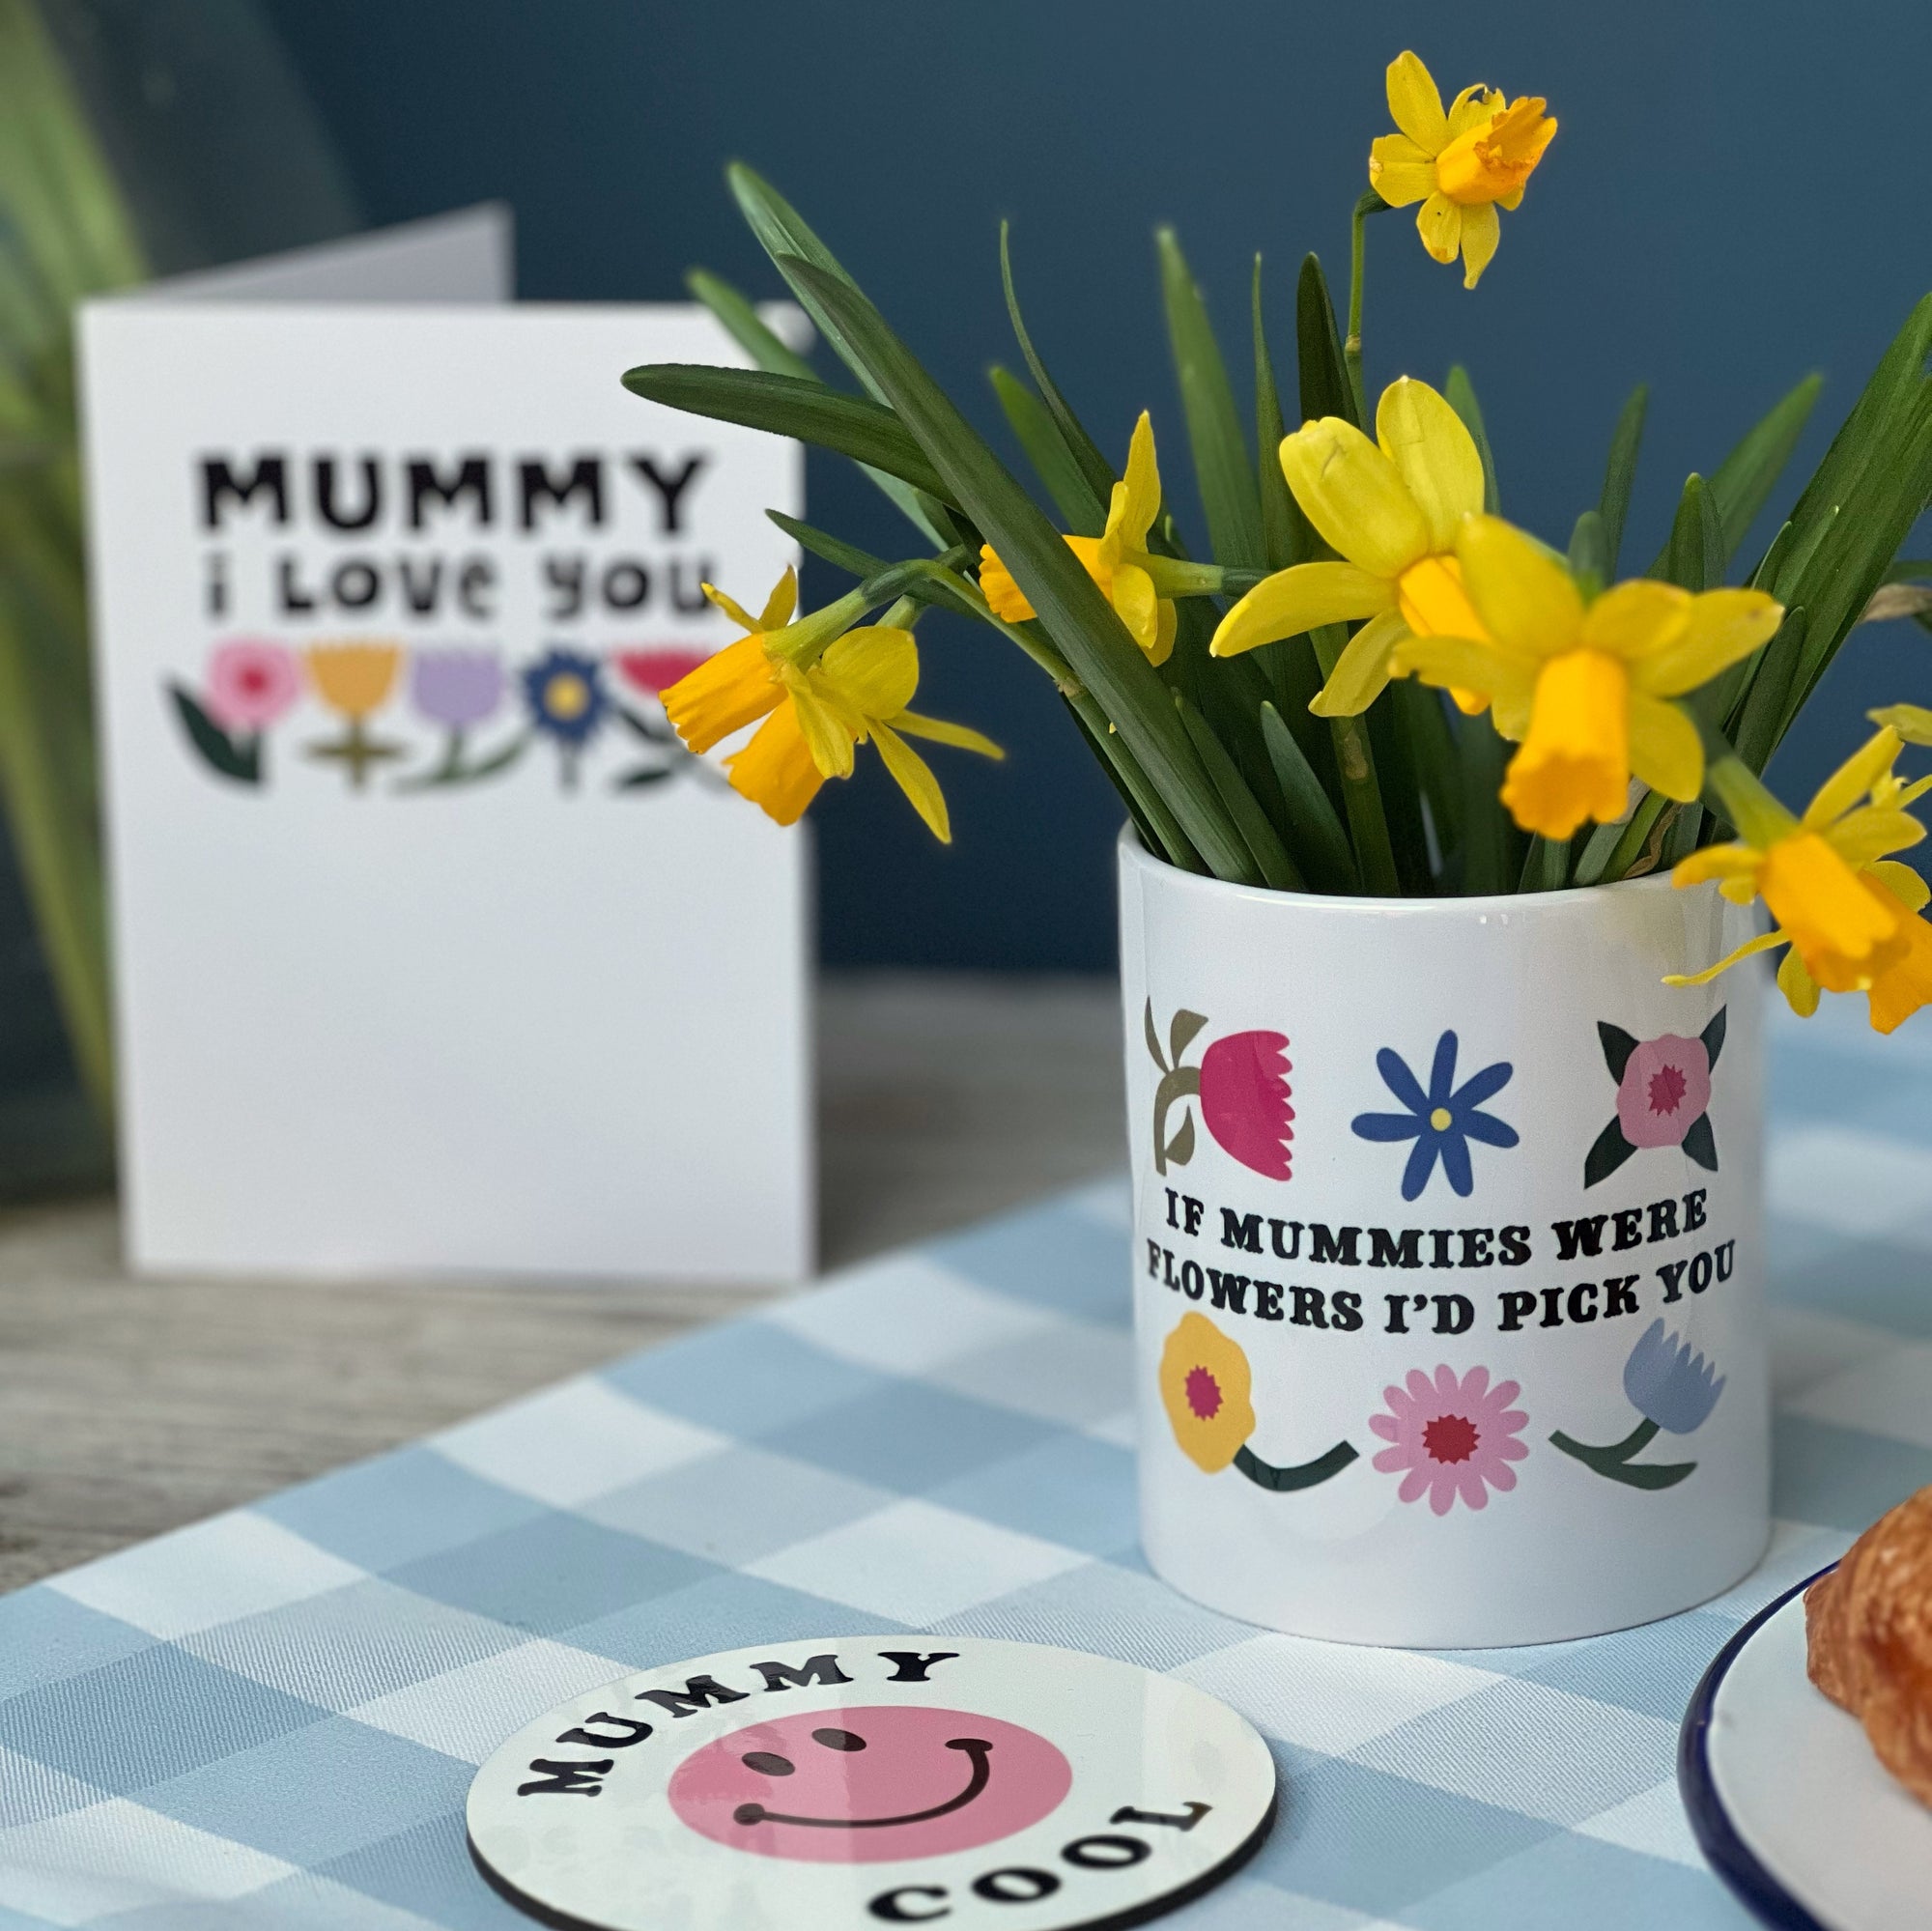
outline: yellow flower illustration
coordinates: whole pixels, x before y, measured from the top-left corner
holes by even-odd
[[[706,596],[751,634],[706,661],[663,694],[667,715],[690,750],[701,753],[749,724],[764,721],[748,745],[725,760],[730,784],[782,825],[796,823],[827,779],[850,777],[858,744],[874,743],[888,771],[937,838],[950,842],[950,821],[944,797],[930,769],[904,738],[921,737],[1000,758],[1001,749],[978,732],[907,710],[920,679],[917,646],[911,632],[892,625],[840,630],[825,642],[827,627],[840,624],[838,607],[790,624],[796,602],[796,573],[786,570],[756,620],[713,585],[704,585]]]
[[[1310,707],[1320,716],[1350,716],[1368,708],[1389,680],[1391,653],[1414,631],[1485,637],[1464,591],[1454,544],[1463,520],[1484,506],[1482,459],[1467,429],[1445,399],[1427,384],[1404,376],[1384,389],[1377,408],[1375,441],[1341,417],[1315,419],[1283,440],[1278,456],[1289,486],[1316,530],[1343,560],[1302,563],[1270,576],[1240,599],[1222,619],[1209,647],[1214,656],[1227,657],[1330,623],[1365,619]]]
[[[1820,990],[1866,992],[1872,1028],[1888,1034],[1932,999],[1932,926],[1919,915],[1932,894],[1915,869],[1889,857],[1920,841],[1925,830],[1905,809],[1932,787],[1932,779],[1907,785],[1891,772],[1903,743],[1889,723],[1827,780],[1800,819],[1754,792],[1736,799],[1743,838],[1693,853],[1675,867],[1672,882],[1681,887],[1716,878],[1724,896],[1742,905],[1761,896],[1776,924],[1701,973],[1670,977],[1669,984],[1702,984],[1747,956],[1778,946],[1788,947],[1776,978],[1792,1009],[1807,1017],[1817,1009]],[[1714,767],[1713,783],[1725,790],[1725,768]]]
[[[1501,519],[1478,515],[1464,520],[1456,540],[1463,583],[1485,637],[1412,634],[1395,645],[1391,668],[1487,699],[1500,734],[1520,742],[1500,795],[1520,826],[1552,839],[1568,839],[1586,819],[1610,822],[1625,812],[1632,774],[1672,800],[1695,800],[1704,781],[1703,750],[1696,726],[1673,699],[1702,685],[1766,642],[1782,619],[1782,607],[1761,590],[1723,588],[1694,594],[1664,582],[1632,579],[1587,604],[1565,565]]]
[[[1257,1424],[1250,1401],[1252,1376],[1243,1350],[1202,1314],[1188,1311],[1165,1342],[1158,1376],[1161,1394],[1179,1447],[1207,1474],[1229,1467]]]
[[[1509,103],[1501,93],[1477,85],[1464,89],[1445,110],[1435,80],[1415,53],[1405,51],[1387,70],[1387,104],[1400,131],[1378,138],[1371,146],[1369,184],[1391,208],[1420,203],[1416,225],[1426,250],[1444,265],[1463,255],[1465,288],[1474,289],[1499,241],[1498,206],[1514,211],[1557,127],[1543,98],[1521,97]]]
[[[323,702],[347,718],[364,720],[386,702],[394,688],[403,657],[400,645],[367,640],[311,646],[305,654],[310,679]]]
[[[1105,529],[1099,538],[1067,535],[1065,540],[1151,662],[1158,667],[1171,655],[1178,624],[1174,600],[1157,597],[1148,566],[1147,539],[1161,503],[1161,488],[1150,414],[1143,411],[1133,430],[1125,477],[1114,484]],[[991,547],[983,546],[979,580],[981,591],[995,614],[1009,623],[1027,621],[1037,612]]]

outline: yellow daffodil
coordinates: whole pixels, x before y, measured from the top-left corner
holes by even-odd
[[[1384,390],[1377,408],[1375,441],[1341,417],[1315,419],[1283,440],[1278,456],[1289,486],[1314,527],[1343,560],[1298,564],[1265,579],[1228,611],[1209,644],[1212,655],[1226,657],[1328,624],[1366,618],[1310,708],[1321,716],[1351,716],[1367,708],[1389,680],[1391,654],[1411,632],[1444,632],[1466,637],[1486,636],[1464,593],[1454,543],[1464,518],[1483,509],[1484,478],[1480,454],[1468,431],[1448,402],[1426,383],[1404,377]]]
[[[1124,480],[1114,483],[1105,528],[1098,538],[1068,535],[1065,539],[1151,664],[1159,666],[1171,655],[1178,624],[1174,600],[1158,598],[1148,567],[1147,538],[1161,505],[1161,489],[1150,414],[1143,411],[1133,431]],[[979,578],[980,590],[996,615],[1012,624],[1030,619],[1037,613],[990,545],[984,547]]]
[[[1001,750],[977,731],[909,711],[920,674],[916,642],[910,631],[888,625],[845,629],[853,613],[836,605],[797,622],[789,622],[796,604],[796,575],[787,569],[755,620],[727,596],[706,583],[705,595],[750,634],[714,655],[663,694],[668,716],[691,751],[703,753],[736,731],[763,720],[748,745],[725,760],[730,784],[782,825],[797,822],[827,778],[851,776],[856,745],[872,742],[892,777],[937,838],[950,842],[950,824],[944,797],[930,769],[904,737],[921,737],[1001,758]]]
[[[1674,867],[1673,883],[1682,887],[1716,878],[1724,896],[1742,905],[1761,896],[1776,924],[1696,976],[1672,976],[1669,984],[1701,984],[1755,951],[1788,946],[1776,979],[1792,1009],[1807,1016],[1817,1009],[1820,990],[1866,992],[1873,1029],[1888,1034],[1932,998],[1932,926],[1919,915],[1932,894],[1915,869],[1889,857],[1920,841],[1924,828],[1904,809],[1932,787],[1932,779],[1906,785],[1891,770],[1902,747],[1899,732],[1889,724],[1825,781],[1801,819],[1793,819],[1752,781],[1714,766],[1713,780],[1741,822],[1741,839],[1693,853]]]
[[[1228,1467],[1254,1430],[1257,1421],[1251,1404],[1251,1372],[1242,1349],[1203,1315],[1186,1312],[1165,1342],[1157,1376],[1161,1397],[1179,1446],[1203,1471],[1211,1474]]]
[[[1431,257],[1446,265],[1462,252],[1465,288],[1474,289],[1499,241],[1498,206],[1514,211],[1557,127],[1542,98],[1521,97],[1509,103],[1501,94],[1479,85],[1464,89],[1445,110],[1437,86],[1419,57],[1406,50],[1387,70],[1387,105],[1399,130],[1372,143],[1369,183],[1391,208],[1420,203],[1416,227]]]
[[[1412,634],[1396,644],[1391,667],[1431,684],[1465,690],[1489,700],[1498,731],[1520,745],[1508,769],[1501,796],[1519,825],[1552,839],[1568,839],[1586,819],[1610,822],[1625,813],[1632,774],[1672,800],[1695,800],[1705,775],[1701,742],[1694,723],[1671,700],[1700,686],[1766,642],[1782,617],[1781,606],[1760,590],[1722,588],[1695,594],[1662,582],[1634,579],[1605,592],[1587,605],[1565,565],[1499,518],[1478,515],[1465,519],[1456,540],[1463,583],[1485,637]]]

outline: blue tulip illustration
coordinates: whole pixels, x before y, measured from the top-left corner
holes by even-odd
[[[1644,1419],[1620,1442],[1601,1446],[1582,1443],[1559,1431],[1550,1436],[1552,1445],[1607,1478],[1641,1490],[1658,1491],[1674,1486],[1693,1472],[1697,1463],[1640,1464],[1633,1461],[1662,1431],[1687,1435],[1693,1433],[1710,1417],[1726,1383],[1700,1352],[1694,1354],[1689,1343],[1675,1339],[1660,1317],[1641,1335],[1625,1364],[1623,1378],[1626,1395]]]

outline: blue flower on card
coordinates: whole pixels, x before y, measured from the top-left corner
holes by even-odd
[[[1520,1143],[1516,1128],[1480,1108],[1513,1077],[1512,1064],[1498,1061],[1471,1076],[1460,1089],[1454,1084],[1459,1042],[1454,1031],[1444,1031],[1437,1043],[1426,1091],[1403,1059],[1387,1047],[1378,1052],[1376,1060],[1383,1081],[1406,1110],[1400,1113],[1362,1113],[1352,1121],[1353,1133],[1376,1142],[1417,1141],[1404,1169],[1401,1189],[1404,1200],[1412,1202],[1423,1192],[1439,1159],[1454,1192],[1466,1198],[1474,1189],[1469,1146],[1471,1139],[1505,1150]]]

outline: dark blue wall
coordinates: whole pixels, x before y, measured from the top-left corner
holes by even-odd
[[[1406,215],[1383,215],[1371,230],[1367,356],[1372,387],[1404,370],[1438,381],[1453,358],[1472,369],[1497,447],[1504,511],[1558,543],[1597,492],[1610,422],[1635,381],[1653,383],[1652,419],[1625,567],[1655,554],[1685,473],[1713,468],[1737,435],[1805,369],[1826,371],[1827,393],[1781,508],[1913,301],[1932,284],[1926,76],[1932,70],[1932,11],[1920,0],[1626,0],[1612,8],[1520,0],[1344,8],[1264,0],[988,0],[938,7],[912,0],[550,0],[273,1],[270,8],[376,222],[498,195],[516,205],[522,292],[535,298],[676,298],[685,266],[701,261],[763,296],[780,292],[722,185],[724,160],[747,157],[781,185],[954,393],[984,399],[983,366],[1014,356],[997,287],[997,219],[1011,216],[1022,293],[1036,337],[1095,434],[1122,452],[1137,409],[1151,406],[1171,479],[1183,470],[1184,446],[1159,320],[1150,230],[1174,221],[1241,360],[1251,253],[1265,253],[1273,308],[1285,324],[1297,258],[1310,247],[1345,275],[1348,210],[1363,185],[1368,141],[1387,128],[1380,74],[1397,50],[1414,45],[1449,92],[1475,79],[1548,96],[1562,128],[1479,292],[1424,258]],[[1000,769],[941,753],[957,841],[937,851],[872,763],[819,806],[825,954],[832,960],[1086,968],[1110,964],[1112,797],[1038,676],[985,632],[928,619],[922,707],[981,724],[1011,751]],[[1866,704],[1932,694],[1925,634],[1896,623],[1859,634],[1776,773],[1795,794],[1852,745]],[[810,516],[871,550],[904,553],[896,516],[841,464],[813,458]]]

